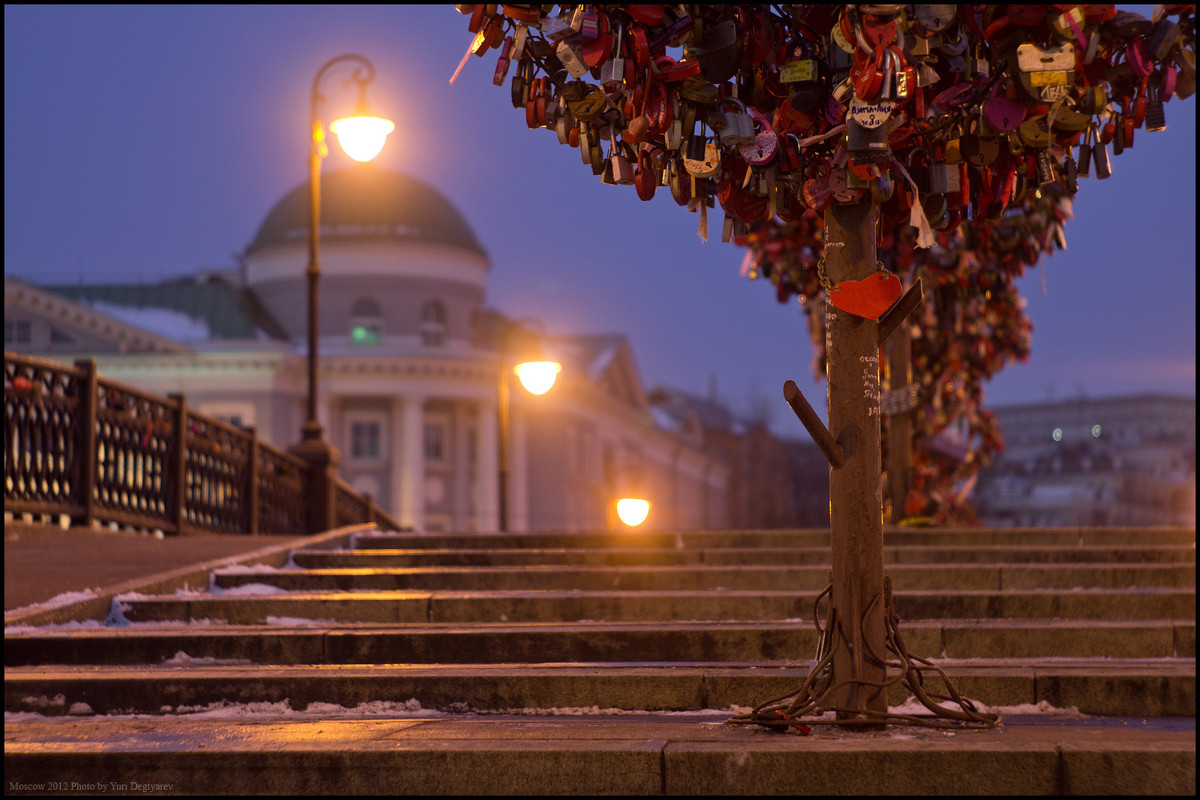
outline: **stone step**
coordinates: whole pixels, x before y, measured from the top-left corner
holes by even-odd
[[[278,703],[293,711],[307,711],[314,702],[350,708],[382,702],[453,713],[520,713],[532,709],[613,709],[625,711],[688,711],[752,706],[794,693],[808,676],[807,667],[783,666],[761,661],[734,665],[675,663],[515,663],[480,665],[357,664],[353,665],[211,665],[179,658],[163,666],[136,668],[108,666],[9,668],[5,677],[5,712],[54,715],[175,714],[209,710],[210,705]],[[1101,666],[1067,659],[1051,664],[1022,660],[957,662],[947,658],[938,664],[947,671],[961,697],[986,700],[988,706],[1046,705],[1101,716],[1187,716],[1195,709],[1195,659],[1114,659]],[[888,692],[889,707],[904,704],[910,694],[893,672]],[[927,672],[923,686],[933,697],[949,690],[939,675]]]
[[[755,726],[726,725],[724,714],[603,716],[447,716],[419,712],[382,718],[287,714],[231,718],[166,717],[146,719],[64,717],[5,724],[5,786],[8,794],[135,793],[317,795],[406,794],[627,795],[914,795],[977,794],[1000,795],[1147,794],[1195,796],[1195,726],[1148,724],[1141,719],[1069,720],[1046,725],[1037,718],[1016,718],[998,729],[953,731],[894,726],[885,732],[859,732],[830,725],[814,725],[810,736],[778,734]]]
[[[561,533],[471,533],[467,534],[379,532],[355,535],[352,539],[352,549],[435,549],[658,548],[697,549],[734,547],[830,547],[829,529],[785,530],[752,530],[638,531]],[[1115,528],[887,528],[884,532],[884,545],[982,546],[987,545],[1032,546],[1155,546],[1195,544],[1195,527]]]
[[[615,621],[702,620],[811,620],[819,592],[798,590],[745,590],[641,591],[629,590],[284,592],[277,587],[250,587],[279,593],[250,594],[151,596],[123,596],[114,603],[129,622],[215,620],[238,624],[266,624],[273,616],[351,622],[411,623],[548,622],[588,620]],[[895,591],[895,611],[901,619],[994,619],[1187,620],[1195,617],[1195,586],[1187,588],[963,590],[948,591]]]
[[[671,549],[639,547],[606,548],[446,549],[367,549],[335,551],[299,551],[293,554],[294,565],[308,569],[387,567],[571,565],[607,566],[708,564],[713,565],[765,564],[828,565],[831,555],[829,545],[817,547],[739,547]],[[1194,545],[1019,546],[1014,545],[958,546],[912,545],[908,546],[884,546],[884,559],[886,564],[1001,563],[1195,563],[1196,551]]]
[[[261,583],[290,591],[490,590],[494,591],[622,589],[644,591],[707,590],[711,589],[820,590],[829,584],[830,575],[828,566],[693,565],[676,566],[599,566],[539,565],[492,567],[398,567],[285,570],[244,568],[214,572],[214,586],[224,589]],[[1195,587],[1195,564],[1068,564],[1028,565],[982,564],[892,565],[887,571],[896,590],[1012,589],[1061,588]]]
[[[440,663],[681,661],[728,662],[789,660],[804,664],[816,651],[819,636],[812,621],[743,623],[492,623],[468,625],[408,624],[297,625],[284,623],[268,626],[219,625],[189,626],[171,624],[89,629],[12,632],[5,637],[5,666],[97,664],[101,665],[160,664],[182,652],[193,658],[242,659],[257,664],[299,664]],[[968,621],[918,620],[900,623],[907,647],[915,655],[938,658],[1150,658],[1195,657],[1195,622],[1187,621],[972,620]]]

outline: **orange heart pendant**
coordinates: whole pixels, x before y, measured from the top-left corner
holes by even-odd
[[[902,293],[902,283],[897,275],[887,272],[880,272],[865,279],[843,281],[835,285],[828,296],[834,306],[853,315],[868,319],[876,320],[895,303]]]

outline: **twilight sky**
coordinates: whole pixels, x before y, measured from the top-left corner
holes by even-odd
[[[766,398],[776,432],[796,439],[808,436],[782,400],[782,384],[794,378],[824,418],[825,383],[815,381],[804,313],[795,304],[779,305],[770,284],[738,276],[744,250],[720,241],[721,213],[711,213],[708,244],[697,237],[698,216],[678,207],[665,189],[643,204],[631,186],[607,186],[548,130],[529,131],[504,87],[491,85],[496,53],[471,58],[454,86],[447,82],[473,38],[452,6],[304,6],[5,6],[5,273],[37,283],[154,281],[208,267],[232,267],[275,202],[306,179],[311,83],[322,63],[345,52],[365,55],[378,70],[368,96],[373,109],[397,122],[379,163],[429,182],[458,206],[492,259],[488,303],[512,316],[538,316],[552,333],[624,332],[630,337],[643,382],[707,394],[712,386],[736,412]],[[1137,132],[1133,148],[1114,158],[1111,180],[1083,179],[1066,235],[1068,247],[1029,272],[1020,284],[1034,325],[1033,354],[1028,363],[1010,365],[986,386],[987,405],[1156,391],[1194,396],[1196,350],[1195,97],[1168,102],[1166,132]],[[327,122],[355,103],[355,91],[335,73],[323,82]],[[325,170],[351,163],[334,143]]]

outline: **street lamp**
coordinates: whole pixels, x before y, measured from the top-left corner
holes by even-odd
[[[391,121],[370,115],[366,107],[366,86],[374,79],[375,71],[370,61],[360,55],[348,54],[333,58],[320,68],[312,84],[311,97],[311,121],[312,137],[309,161],[310,171],[310,224],[308,277],[308,372],[307,419],[302,429],[302,444],[322,446],[322,429],[317,420],[317,375],[319,320],[319,304],[320,178],[321,161],[327,154],[324,127],[319,114],[324,97],[320,92],[321,81],[332,68],[347,62],[356,64],[350,79],[358,84],[359,94],[357,109],[353,116],[337,120],[330,125],[346,154],[356,161],[369,161],[379,153],[387,136],[396,127]]]
[[[642,524],[648,516],[650,504],[647,500],[639,498],[622,498],[615,503],[618,516],[624,524],[630,527],[635,527]]]
[[[508,523],[508,452],[510,444],[510,377],[515,374],[525,389],[532,394],[541,396],[552,389],[562,364],[541,358],[540,347],[536,344],[523,343],[524,355],[535,355],[529,351],[537,351],[536,356],[517,363],[509,369],[509,339],[514,332],[528,333],[519,322],[508,324],[501,334],[501,362],[498,385],[498,402],[499,520],[499,531],[506,532]]]

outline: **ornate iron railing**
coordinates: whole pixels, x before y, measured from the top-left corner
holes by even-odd
[[[89,525],[94,521],[179,533],[198,532],[295,534],[355,523],[374,522],[384,529],[400,526],[371,500],[335,477],[330,487],[319,485],[331,478],[301,458],[260,441],[254,429],[244,429],[189,410],[182,394],[162,398],[98,376],[94,360],[81,360],[70,366],[6,351],[4,363],[5,432],[5,511],[13,514],[68,515],[74,524]],[[333,492],[332,520],[310,513],[311,499]]]

